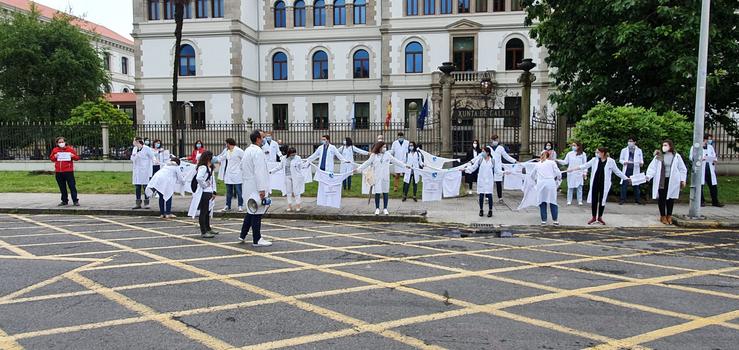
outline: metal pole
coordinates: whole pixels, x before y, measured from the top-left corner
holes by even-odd
[[[709,37],[708,37],[710,14],[710,0],[702,0],[699,52],[696,91],[693,140],[692,154],[693,162],[690,196],[690,202],[689,217],[695,219],[700,218],[700,207],[702,175],[702,145],[704,129],[705,108],[706,86],[708,46]]]

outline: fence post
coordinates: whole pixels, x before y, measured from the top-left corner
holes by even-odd
[[[418,109],[418,105],[416,102],[412,102],[408,105],[409,111],[409,132],[408,139],[415,142],[419,142],[418,137],[417,125]]]
[[[110,151],[109,142],[109,127],[106,122],[101,124],[102,140],[102,147],[103,155],[102,153],[103,160],[108,160],[109,158]]]

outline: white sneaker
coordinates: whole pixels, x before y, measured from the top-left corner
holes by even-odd
[[[255,244],[251,244],[255,247],[267,247],[272,245],[272,242],[269,241],[263,238],[262,238]]]
[[[291,212],[292,210],[289,206],[286,210],[287,212]]]
[[[504,202],[503,198],[499,198],[498,201],[498,203],[504,203]]]
[[[243,244],[245,243],[245,239],[240,237],[238,239],[238,244]]]
[[[302,209],[299,207],[295,209],[295,212],[300,212]]]
[[[239,206],[238,208],[238,212],[243,212],[244,210],[242,206]]]
[[[546,221],[542,221],[541,224],[541,226],[546,226],[547,224],[547,222]]]
[[[469,194],[467,195],[471,195],[472,193],[472,192],[470,189],[467,193]]]
[[[380,209],[378,209],[380,208],[376,209],[374,215],[376,215],[376,216],[380,214]]]
[[[177,216],[173,214],[168,214],[167,217],[168,219],[172,219],[177,218]]]
[[[559,226],[559,222],[557,221],[553,221],[553,225],[555,226]]]
[[[389,213],[387,209],[384,209],[383,212],[384,215],[389,215]]]
[[[223,212],[227,212],[231,211],[231,208],[225,207],[220,211]]]
[[[567,202],[568,207],[569,206],[573,204],[571,202]]]
[[[579,204],[577,205],[582,206],[583,204],[583,202],[581,201],[577,203]]]

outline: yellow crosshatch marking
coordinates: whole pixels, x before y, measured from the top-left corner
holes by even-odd
[[[427,230],[447,228],[436,224],[418,224],[412,229],[395,229],[383,223],[349,223],[320,221],[312,225],[293,225],[289,222],[266,221],[264,233],[277,243],[274,250],[245,249],[231,241],[206,241],[193,234],[196,223],[188,220],[175,220],[177,226],[167,225],[158,229],[156,221],[140,220],[129,221],[106,217],[87,216],[83,224],[75,225],[74,220],[48,220],[42,216],[9,215],[23,223],[22,227],[30,232],[40,227],[52,232],[0,236],[0,247],[17,255],[0,255],[0,259],[25,259],[78,261],[85,265],[0,297],[0,306],[98,294],[134,312],[140,316],[11,334],[0,331],[0,348],[20,349],[24,339],[154,321],[198,343],[215,350],[235,347],[204,331],[193,329],[178,321],[179,317],[207,314],[220,311],[243,309],[269,304],[284,303],[338,322],[347,328],[286,338],[242,347],[246,349],[270,349],[327,341],[369,332],[417,348],[436,348],[440,347],[396,331],[398,327],[475,314],[484,314],[590,340],[597,344],[596,349],[645,349],[644,343],[713,325],[734,331],[739,330],[739,325],[729,322],[739,317],[739,309],[705,317],[607,297],[592,293],[653,285],[691,293],[698,299],[703,295],[738,300],[738,294],[673,284],[668,282],[703,276],[714,276],[736,280],[738,267],[735,261],[712,257],[690,256],[698,260],[729,263],[733,266],[700,270],[660,263],[626,260],[635,257],[658,256],[680,256],[685,253],[720,248],[736,248],[736,242],[707,244],[692,242],[681,247],[649,250],[632,248],[613,243],[646,240],[661,243],[674,243],[676,238],[731,232],[727,230],[658,229],[659,236],[614,234],[609,228],[561,229],[548,232],[561,235],[557,239],[532,233],[517,236],[540,240],[540,244],[516,245],[505,239],[493,240],[479,237],[457,238],[428,234]],[[647,313],[681,319],[682,323],[619,339],[539,319],[523,316],[504,310],[514,306],[530,306],[542,302],[570,297],[580,298]],[[372,323],[317,305],[307,300],[322,297],[344,295],[387,288],[416,297],[454,305],[454,309]],[[217,281],[262,296],[257,300],[169,312],[158,312],[149,306],[123,295],[123,291],[189,284],[205,281]],[[541,290],[543,294],[487,304],[476,304],[417,289],[412,286],[425,282],[450,281],[467,277],[476,277]],[[243,277],[268,276],[288,272],[301,274],[306,271],[317,271],[364,284],[360,286],[332,289],[289,296],[244,282]],[[199,277],[109,287],[82,274],[89,271],[106,272],[125,268],[135,272],[137,268],[165,265],[193,273]],[[509,273],[545,268],[612,279],[597,285],[569,290],[523,280]],[[388,282],[346,271],[345,267],[373,265],[390,262],[404,263],[411,268],[430,268],[445,274]],[[241,257],[258,257],[289,266],[260,271],[220,274],[192,264],[208,262],[228,262]],[[663,269],[668,274],[647,278],[636,278],[600,271],[577,268],[571,264],[597,261],[622,263],[638,267]],[[314,264],[294,259],[298,254],[332,252],[358,255],[368,259],[326,264]],[[433,262],[445,257],[481,259],[508,263],[512,266],[475,270]],[[90,244],[107,245],[113,249],[35,256],[34,249],[68,245],[83,246]],[[85,288],[81,291],[28,296],[31,292],[64,280],[72,281]],[[173,259],[155,253],[185,248],[201,250],[218,248],[208,256]],[[515,259],[494,254],[509,251],[525,252],[532,255],[547,253],[561,255],[561,260],[540,263],[527,260],[527,254]],[[559,247],[586,247],[612,249],[614,254],[604,256],[557,250]],[[72,237],[70,241],[59,239],[49,243],[10,244],[8,240],[44,236]],[[240,227],[240,221],[215,221],[214,227],[230,238]],[[392,257],[383,253],[382,246],[415,249],[421,253]],[[112,264],[117,254],[141,255],[151,261]],[[446,248],[457,242],[473,243],[485,248],[465,250]],[[336,246],[326,244],[334,238],[352,238],[353,244]],[[564,235],[580,233],[594,236],[583,241],[567,240]],[[137,232],[138,237],[115,237],[115,232]],[[388,238],[399,233],[409,238],[399,241]],[[148,241],[155,243],[164,238],[162,246],[148,246]],[[292,245],[290,249],[280,250],[280,244]],[[183,244],[172,246],[172,238]],[[99,233],[106,233],[104,238],[95,236]],[[97,232],[94,227],[106,227]],[[342,234],[342,228],[352,229]],[[448,244],[441,248],[435,244]]]

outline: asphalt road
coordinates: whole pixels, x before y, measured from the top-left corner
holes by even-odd
[[[200,239],[195,221],[187,219],[164,221],[154,218],[34,215],[0,215],[0,349],[219,349],[242,348],[335,349],[399,349],[422,348],[476,349],[736,349],[739,339],[739,234],[726,230],[689,230],[670,228],[616,229],[604,227],[515,230],[513,238],[498,238],[493,235],[461,236],[451,228],[430,224],[411,224],[356,222],[264,221],[263,234],[276,245],[259,249],[236,244],[240,220],[216,219],[213,226],[222,234],[213,240]]]

